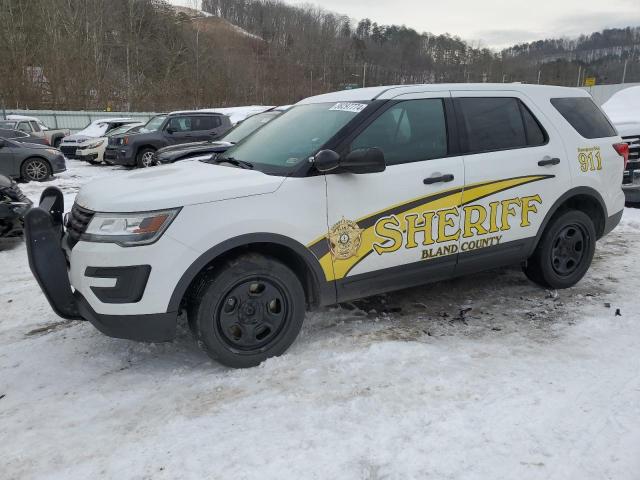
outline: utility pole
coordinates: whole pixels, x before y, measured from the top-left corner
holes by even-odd
[[[628,60],[629,59],[626,59],[624,65],[622,77],[622,81],[621,83],[625,84],[626,75]]]
[[[541,76],[541,68],[538,72],[537,81],[538,86],[540,84]]]
[[[363,65],[363,76],[362,87],[364,88],[366,85],[366,65],[367,67],[366,61]]]
[[[580,85],[580,81],[582,70],[582,68],[580,64],[579,67],[577,81],[576,86],[579,87]]]

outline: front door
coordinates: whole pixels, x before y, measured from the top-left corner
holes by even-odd
[[[327,174],[328,223],[329,227],[327,250],[321,261],[328,280],[336,280],[339,301],[422,283],[450,275],[456,265],[459,231],[459,217],[457,208],[460,203],[464,181],[463,158],[456,155],[447,134],[447,119],[451,102],[447,91],[398,98],[366,125],[340,150],[343,155],[355,149],[377,147],[384,152],[387,166],[385,172],[366,174],[341,173]]]
[[[6,142],[4,146],[0,146],[0,174],[12,177],[16,177],[20,175],[19,168],[16,164],[15,160],[15,156],[13,152],[14,147],[8,141],[4,141]]]
[[[465,172],[465,187],[461,208],[461,234],[458,273],[483,269],[487,267],[517,262],[525,259],[535,244],[535,238],[547,213],[569,183],[569,168],[563,145],[554,127],[527,97],[517,92],[501,91],[493,92],[453,91],[452,95],[462,134]]]

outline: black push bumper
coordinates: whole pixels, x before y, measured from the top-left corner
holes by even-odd
[[[25,236],[30,268],[55,313],[64,319],[88,320],[100,331],[109,336],[134,340],[158,342],[172,340],[176,334],[177,312],[143,315],[106,315],[95,312],[85,298],[77,291],[73,291],[69,280],[66,257],[61,245],[64,233],[63,222],[64,202],[62,193],[57,187],[47,187],[42,194],[39,207],[31,209],[25,217]]]

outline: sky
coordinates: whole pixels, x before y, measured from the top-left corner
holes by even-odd
[[[413,28],[420,32],[430,32],[436,34],[449,33],[485,47],[497,49],[519,43],[547,38],[576,37],[583,33],[589,33],[612,27],[640,26],[640,0],[513,0],[509,1],[499,0],[357,0],[284,0],[286,4],[315,5],[330,11],[345,14],[357,21],[366,17],[380,24],[398,24]],[[198,0],[170,0],[174,3],[193,6]]]

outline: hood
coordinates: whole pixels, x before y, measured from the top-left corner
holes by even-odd
[[[64,137],[62,141],[63,144],[68,143],[75,144],[79,144],[83,143],[88,140],[98,138],[102,136],[102,135],[97,136],[99,137],[93,137],[78,133],[79,134],[75,134]]]
[[[195,161],[147,169],[97,180],[85,185],[77,196],[76,201],[80,206],[94,211],[109,212],[128,212],[157,210],[263,194],[273,193],[284,181],[283,177],[271,176],[257,171],[204,163]]]
[[[50,145],[44,144],[35,143],[27,142],[19,142],[19,144],[23,147],[31,149],[50,150],[55,150],[55,148]]]
[[[198,142],[192,142],[173,145],[167,146],[162,148],[158,150],[158,153],[172,152],[177,150],[188,149],[196,146],[200,146],[210,144],[206,141],[200,141]]]

